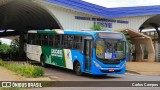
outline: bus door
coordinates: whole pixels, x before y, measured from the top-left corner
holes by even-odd
[[[91,68],[92,52],[92,39],[84,39],[84,65],[85,71],[89,71]]]

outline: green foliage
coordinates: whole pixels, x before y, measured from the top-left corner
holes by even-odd
[[[4,63],[2,59],[0,59],[0,66],[4,66]]]
[[[9,59],[7,58],[13,59],[17,58],[19,56],[18,51],[19,53],[19,42],[16,38],[15,40],[12,40],[11,45],[3,44],[0,45],[0,51],[2,60],[3,59]]]
[[[11,63],[13,64],[8,64],[4,67],[8,68],[8,69],[18,73],[22,75],[22,76],[31,77],[39,77],[44,76],[44,69],[42,67],[36,66],[31,65],[26,63],[22,64],[16,63]]]
[[[12,40],[10,47],[11,47],[11,52],[18,52],[19,48],[19,41],[17,39],[13,39],[15,40]]]
[[[7,53],[13,52],[17,52],[19,49],[19,42],[16,38],[15,40],[12,40],[11,45],[3,44],[5,43],[1,44],[0,45],[0,53],[9,54]]]
[[[44,68],[38,66],[34,66],[27,63],[19,64],[21,63],[4,63],[1,59],[0,62],[0,66],[2,66],[10,70],[20,74],[20,75],[28,77],[40,77],[44,76]]]
[[[91,28],[91,29],[96,30],[102,30],[104,28],[99,24],[94,24]]]
[[[9,53],[11,49],[9,45],[5,44],[1,44],[0,47],[0,53],[4,53],[5,54]]]
[[[131,50],[131,46],[132,42],[130,39],[131,37],[127,34],[129,33],[125,31],[121,31],[125,36],[127,41],[126,41],[128,45],[129,50]]]

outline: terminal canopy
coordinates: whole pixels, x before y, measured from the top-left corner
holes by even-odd
[[[50,14],[48,10],[47,10],[41,6],[35,3],[31,0],[0,0],[0,37],[13,35],[23,33],[27,31],[28,30],[32,30],[34,29],[39,30],[48,29],[52,29],[54,28],[59,29],[61,28],[59,24],[57,22],[54,16]],[[9,32],[9,31],[8,29],[15,30],[11,32]],[[5,35],[4,33],[5,31]]]

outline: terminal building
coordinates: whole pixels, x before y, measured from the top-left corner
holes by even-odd
[[[159,29],[160,21],[160,6],[146,6],[130,7],[112,8],[108,8],[89,3],[81,0],[1,0],[0,3],[0,37],[11,36],[16,35],[20,35],[25,33],[29,30],[59,29],[79,30],[90,29],[94,24],[98,24],[102,25],[105,29],[109,30],[126,31],[130,37],[130,39],[132,42],[131,52],[132,54],[130,58],[130,61],[141,61],[156,62],[160,61],[160,33]],[[13,29],[15,31],[6,31],[9,29]]]

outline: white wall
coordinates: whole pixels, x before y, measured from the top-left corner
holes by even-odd
[[[53,16],[57,18],[57,20],[61,25],[63,29],[82,30],[80,29],[90,29],[90,28],[94,23],[94,21],[90,20],[81,20],[75,19],[75,16],[85,17],[94,18],[103,18],[101,17],[85,13],[80,12],[72,9],[56,5],[54,5],[54,4],[42,1],[36,1],[36,3],[37,3],[43,7],[50,12]],[[152,16],[139,16],[135,17],[126,17],[118,18],[114,18],[112,19],[117,21],[115,22],[104,22],[102,23],[107,23],[108,26],[108,23],[112,24],[112,28],[107,27],[104,29],[117,29],[128,28],[138,31],[139,28],[144,22],[145,21]],[[118,20],[127,21],[129,22],[127,24],[123,23],[117,23]],[[102,22],[101,20],[100,22]]]
[[[113,24],[113,26],[115,29],[124,28],[130,28],[136,31],[138,31],[138,30],[143,23],[148,19],[153,16],[151,15],[147,15],[149,16],[143,16],[129,17],[117,18],[115,19],[125,20],[129,21],[129,24],[116,24],[118,23]]]

